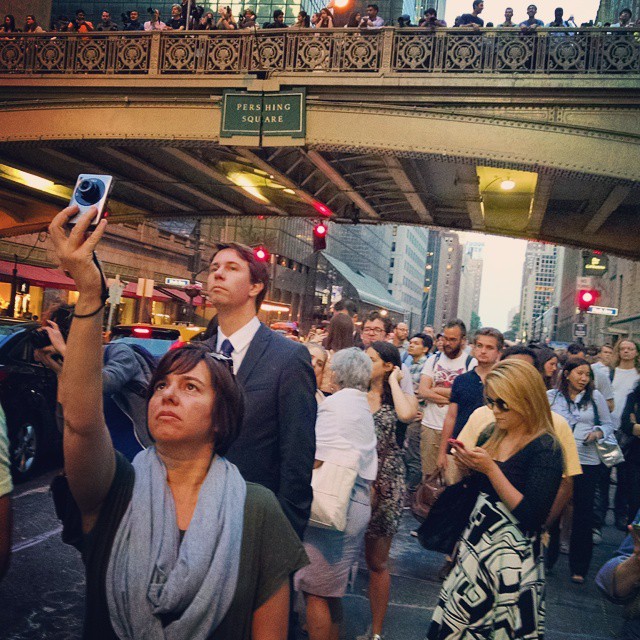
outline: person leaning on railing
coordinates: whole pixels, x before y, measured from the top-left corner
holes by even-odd
[[[26,17],[26,21],[25,26],[23,30],[26,33],[42,33],[45,31],[39,25],[34,15],[28,14]]]
[[[220,17],[217,22],[216,27],[219,30],[237,30],[238,26],[232,12],[231,7],[227,6],[220,9]]]

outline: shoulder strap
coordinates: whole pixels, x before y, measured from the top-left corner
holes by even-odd
[[[465,366],[466,371],[469,371],[469,367],[474,357],[469,354],[469,355],[467,355]]]
[[[609,378],[612,383],[614,381],[615,373],[615,368],[610,368],[609,371]]]
[[[594,426],[598,428],[601,424],[599,413],[595,400],[592,397],[591,402],[593,407],[594,417]]]

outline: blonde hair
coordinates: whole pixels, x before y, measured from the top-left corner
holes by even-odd
[[[495,399],[502,399],[508,406],[510,410],[515,411],[521,416],[528,432],[532,434],[541,431],[555,437],[550,406],[542,377],[535,367],[523,360],[511,358],[497,364],[486,377],[485,386],[486,395]],[[495,429],[483,447],[492,454],[496,452],[506,433],[504,429]]]

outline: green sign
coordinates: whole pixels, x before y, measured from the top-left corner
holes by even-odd
[[[602,276],[608,271],[608,257],[605,255],[599,252],[584,250],[582,255],[583,259],[583,268],[582,273],[583,277],[596,276]]]
[[[306,117],[305,88],[276,92],[258,92],[254,93],[233,91],[225,91],[223,95],[221,128],[220,137],[227,138],[238,136],[248,136],[304,138],[306,134]]]

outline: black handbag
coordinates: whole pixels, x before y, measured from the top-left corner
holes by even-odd
[[[468,523],[479,494],[478,476],[472,475],[453,485],[446,487],[430,510],[425,520],[418,530],[418,540],[423,547],[429,550],[451,555],[456,545]]]

